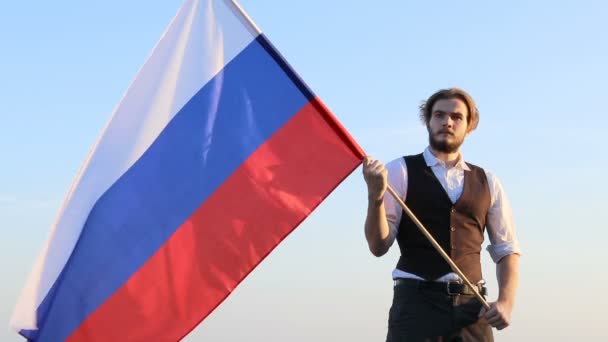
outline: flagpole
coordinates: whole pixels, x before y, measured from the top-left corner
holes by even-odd
[[[257,34],[262,34],[261,30],[255,23],[252,19],[245,11],[236,0],[223,0],[227,3],[232,5],[239,13],[242,17],[254,30]]]
[[[389,193],[393,196],[410,218],[412,220],[433,246],[450,266],[454,272],[458,274],[463,281],[471,288],[475,295],[487,309],[491,308],[484,298],[478,291],[477,287],[473,285],[459,268],[445,252],[428,231],[399,197],[389,184],[388,189]],[[246,22],[260,35],[262,32],[236,0],[224,0],[235,8]]]
[[[387,191],[392,195],[402,208],[407,215],[412,220],[422,233],[450,266],[453,271],[459,275],[461,279],[465,282],[467,286],[471,288],[475,295],[487,309],[491,309],[489,305],[485,299],[478,291],[477,287],[472,284],[464,274],[452,260],[423,225],[416,217],[413,213],[401,199],[392,187],[388,184]]]

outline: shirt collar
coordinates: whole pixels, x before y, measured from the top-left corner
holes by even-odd
[[[426,147],[423,153],[423,156],[427,166],[431,167],[439,165],[445,167],[445,163],[434,156],[429,147]],[[460,152],[458,159],[458,160],[454,167],[467,171],[471,171],[470,170],[469,166],[465,163],[461,153]]]

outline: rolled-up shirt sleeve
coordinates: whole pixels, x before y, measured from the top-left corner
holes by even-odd
[[[508,200],[502,185],[497,177],[491,173],[486,171],[486,174],[491,195],[491,204],[487,216],[486,226],[490,242],[487,249],[494,262],[497,263],[505,256],[512,254],[516,254],[521,255],[521,249],[517,237],[511,208]]]
[[[404,202],[407,190],[407,169],[403,157],[392,161],[386,164],[386,168],[388,173],[388,183],[395,191]],[[389,227],[389,247],[393,244],[397,235],[403,211],[401,207],[391,194],[386,191],[384,198],[384,204],[386,216]]]

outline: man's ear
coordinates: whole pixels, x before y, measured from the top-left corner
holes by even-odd
[[[467,137],[476,129],[471,129],[467,128],[467,130],[465,134],[465,137]]]

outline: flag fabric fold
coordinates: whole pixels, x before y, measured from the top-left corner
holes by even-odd
[[[13,315],[10,326],[31,341],[179,340],[214,310],[231,292],[276,246],[307,217],[336,186],[358,166],[365,154],[325,106],[302,81],[266,38],[247,19],[231,1],[187,0],[177,14],[127,91],[78,174],[24,289]]]

